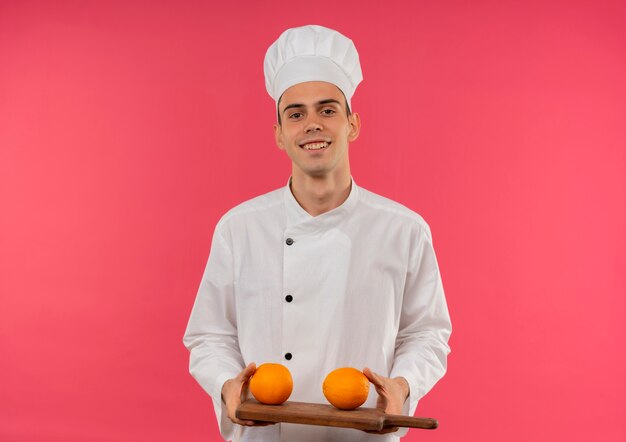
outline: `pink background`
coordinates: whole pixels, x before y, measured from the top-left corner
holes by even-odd
[[[625,409],[626,217],[626,8],[623,1],[259,2],[182,2],[174,1],[63,2],[1,1],[0,11],[0,441],[205,441],[219,438],[209,398],[188,374],[188,354],[181,340],[208,254],[214,225],[225,211],[246,199],[286,184],[291,164],[272,142],[273,103],[264,90],[262,62],[266,47],[287,27],[313,23],[334,27],[352,38],[360,51],[365,78],[352,102],[363,121],[362,135],[351,147],[353,174],[359,185],[398,201],[421,213],[432,227],[454,327],[448,374],[421,403],[417,415],[437,417],[441,427],[433,432],[411,430],[406,441],[625,441]]]

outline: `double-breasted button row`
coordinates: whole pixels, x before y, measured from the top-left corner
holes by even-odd
[[[294,240],[291,238],[287,238],[285,241],[286,245],[289,246],[290,246],[294,244]],[[286,295],[285,297],[285,301],[290,303],[291,302],[293,301],[293,296],[291,295]],[[288,352],[284,356],[286,360],[291,360],[292,358],[292,354]]]

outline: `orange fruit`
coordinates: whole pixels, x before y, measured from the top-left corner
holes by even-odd
[[[369,391],[369,381],[365,375],[360,371],[354,368],[348,367],[335,369],[327,375],[323,383],[323,394],[330,403],[337,408],[342,409],[355,409],[364,403],[367,399]]]
[[[265,363],[258,367],[250,380],[249,387],[250,391],[256,400],[264,404],[278,405],[286,401],[292,393],[293,387],[293,382],[292,377],[287,367],[280,364],[272,363]]]

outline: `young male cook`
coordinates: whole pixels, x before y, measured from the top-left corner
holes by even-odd
[[[239,441],[395,441],[407,431],[392,429],[378,435],[351,429],[293,424],[266,425],[237,419],[235,415],[246,382],[254,372],[257,363],[276,362],[289,367],[295,385],[290,400],[326,404],[321,385],[327,373],[342,366],[362,369],[374,385],[364,406],[384,408],[388,413],[413,415],[418,402],[445,373],[451,326],[429,227],[419,215],[404,206],[359,187],[350,173],[349,144],[359,136],[360,116],[350,110],[350,100],[362,77],[358,54],[351,40],[334,30],[314,25],[286,30],[267,50],[264,67],[267,91],[277,104],[277,122],[274,127],[276,145],[292,159],[291,175],[286,186],[243,203],[226,213],[216,225],[209,258],[183,341],[190,352],[190,372],[212,398],[223,438]],[[393,152],[395,146],[378,146]]]

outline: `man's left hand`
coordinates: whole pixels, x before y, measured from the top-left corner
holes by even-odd
[[[389,378],[376,374],[366,367],[363,371],[364,374],[374,386],[378,394],[377,408],[388,414],[402,414],[403,405],[409,394],[409,385],[405,378],[401,377],[393,378]],[[380,431],[367,431],[368,433],[383,434],[397,431],[399,427],[386,428]]]

